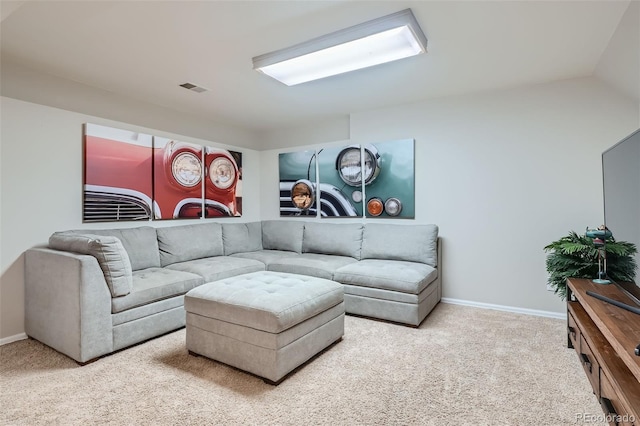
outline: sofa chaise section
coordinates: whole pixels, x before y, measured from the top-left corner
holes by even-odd
[[[440,261],[439,250],[438,228],[434,225],[416,225],[410,226],[367,223],[363,230],[361,260],[341,267],[334,274],[333,279],[345,285],[345,304],[349,313],[382,319],[414,326],[418,326],[441,299]]]

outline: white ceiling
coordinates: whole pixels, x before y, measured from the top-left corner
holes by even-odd
[[[592,75],[630,1],[325,1],[67,1],[37,1],[3,2],[1,32],[2,59],[14,61],[30,68],[119,94],[209,119],[258,131],[292,126],[366,110],[434,98]],[[289,88],[251,69],[253,57],[403,9],[411,7],[429,41],[427,54],[393,63]],[[208,92],[198,94],[179,87],[185,81],[209,88]]]

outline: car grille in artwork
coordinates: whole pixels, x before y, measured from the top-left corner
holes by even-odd
[[[83,222],[90,222],[119,221],[142,220],[149,220],[151,217],[151,211],[149,206],[143,201],[135,197],[119,194],[85,191],[84,198]]]

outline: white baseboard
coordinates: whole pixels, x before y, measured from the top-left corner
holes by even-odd
[[[448,298],[443,298],[440,300],[444,303],[468,306],[480,308],[516,313],[550,318],[566,320],[566,312],[562,313],[530,309],[484,303],[465,300]]]
[[[0,339],[0,346],[11,343],[17,341],[27,339],[28,337],[25,333],[21,333],[16,335]]]

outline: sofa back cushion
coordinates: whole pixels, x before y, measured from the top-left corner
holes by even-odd
[[[377,224],[367,223],[364,228],[362,247],[362,259],[378,259],[401,260],[423,263],[433,267],[437,267],[437,249],[438,227],[432,224],[424,225],[411,225]]]
[[[296,220],[271,220],[262,222],[262,245],[264,250],[277,250],[290,251],[302,253],[302,244],[304,223]]]
[[[160,267],[160,257],[156,229],[148,226],[124,229],[110,229],[82,231],[74,231],[76,232],[118,237],[128,254],[131,262],[131,266],[133,271],[155,267]]]
[[[302,251],[306,253],[318,253],[348,256],[359,260],[361,257],[361,248],[363,231],[363,227],[362,223],[346,224],[314,223],[305,223],[304,229],[303,244]]]
[[[160,262],[163,267],[170,264],[208,257],[224,255],[223,241],[222,236],[222,226],[218,223],[185,225],[159,228],[156,229],[160,255]]]
[[[225,255],[229,255],[237,253],[262,250],[262,228],[260,222],[253,222],[249,223],[226,223],[222,224],[222,235]]]
[[[128,254],[118,237],[90,234],[82,234],[71,231],[65,232],[56,232],[49,239],[49,247],[53,249],[67,251],[94,256],[97,260],[104,274],[105,280],[113,297],[123,296],[131,293],[133,282],[132,273],[132,269]]]

